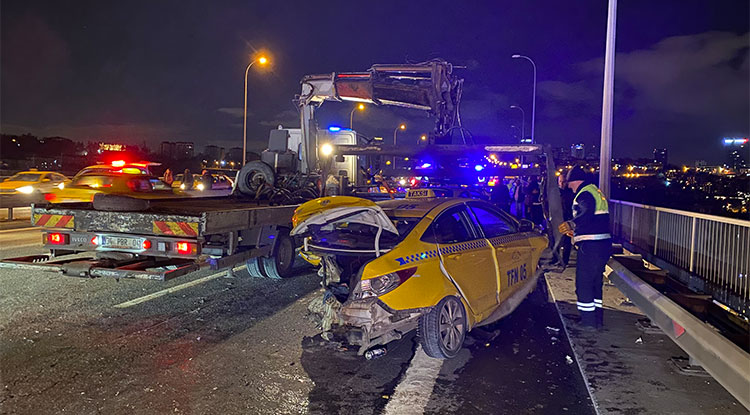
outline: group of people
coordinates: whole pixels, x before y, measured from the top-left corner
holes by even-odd
[[[211,190],[213,183],[213,177],[208,170],[204,169],[201,174],[200,180],[204,187],[204,190]],[[194,178],[190,170],[186,168],[182,175],[182,182],[187,190],[192,189],[194,185]],[[164,182],[171,186],[174,181],[174,174],[171,169],[167,168],[164,173],[163,178]]]
[[[491,201],[499,207],[519,219],[525,218],[536,224],[542,225],[544,222],[544,216],[541,197],[541,187],[537,178],[533,176],[529,178],[517,178],[508,186],[502,181],[491,190]]]

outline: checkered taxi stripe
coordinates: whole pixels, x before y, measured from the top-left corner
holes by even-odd
[[[487,246],[486,241],[484,240],[476,240],[465,242],[442,247],[440,248],[444,254],[449,254],[483,248]],[[395,260],[401,265],[405,265],[411,263],[419,262],[424,260],[438,257],[439,254],[437,249],[433,249],[413,254],[398,258]]]
[[[486,247],[488,240],[491,247],[495,248],[501,245],[521,240],[525,240],[533,236],[539,236],[535,234],[523,233],[518,233],[491,238],[489,240],[481,239],[441,247],[443,254],[449,254],[479,249]],[[437,257],[439,253],[437,249],[433,249],[397,258],[396,261],[401,265],[410,264]]]

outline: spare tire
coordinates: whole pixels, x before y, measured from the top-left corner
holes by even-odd
[[[255,196],[259,187],[265,184],[273,186],[275,181],[275,175],[273,169],[267,164],[261,161],[251,161],[244,165],[239,172],[237,176],[237,188],[241,194],[249,196]]]
[[[111,194],[98,193],[94,195],[93,202],[93,206],[95,210],[120,212],[125,211],[146,211],[150,206],[149,200],[135,198],[127,196]]]

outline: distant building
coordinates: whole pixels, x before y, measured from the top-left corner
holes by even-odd
[[[178,160],[189,159],[194,157],[194,144],[191,142],[170,142],[164,141],[160,143],[159,151],[160,155],[172,159]]]
[[[660,163],[663,167],[667,165],[668,163],[668,150],[665,148],[655,148],[653,151],[653,161],[656,163]]]
[[[225,152],[224,148],[217,146],[213,145],[209,145],[204,148],[203,154],[208,163],[212,163],[215,161],[219,161],[223,159]]]
[[[723,143],[726,148],[727,154],[727,165],[735,170],[740,169],[747,168],[750,157],[750,148],[748,145],[749,138],[745,137],[743,138],[724,138]]]
[[[571,157],[575,159],[585,160],[588,152],[586,151],[586,147],[584,143],[580,143],[576,144],[571,145]]]

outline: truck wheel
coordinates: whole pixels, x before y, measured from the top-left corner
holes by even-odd
[[[275,179],[274,170],[268,165],[260,161],[252,161],[244,165],[237,175],[237,188],[241,194],[248,196],[255,196],[258,190],[264,183],[273,186]]]
[[[262,268],[269,277],[275,279],[286,278],[290,277],[294,274],[293,269],[296,256],[296,252],[293,238],[289,234],[288,230],[280,230],[277,236],[272,257],[262,257]]]
[[[420,317],[418,327],[418,335],[424,351],[430,357],[441,359],[448,359],[456,356],[462,347],[467,329],[466,313],[462,303],[457,297],[449,296],[444,298],[428,313]]]
[[[265,278],[268,276],[262,271],[261,261],[261,257],[252,257],[246,261],[246,269],[248,273],[251,277],[261,278]]]

